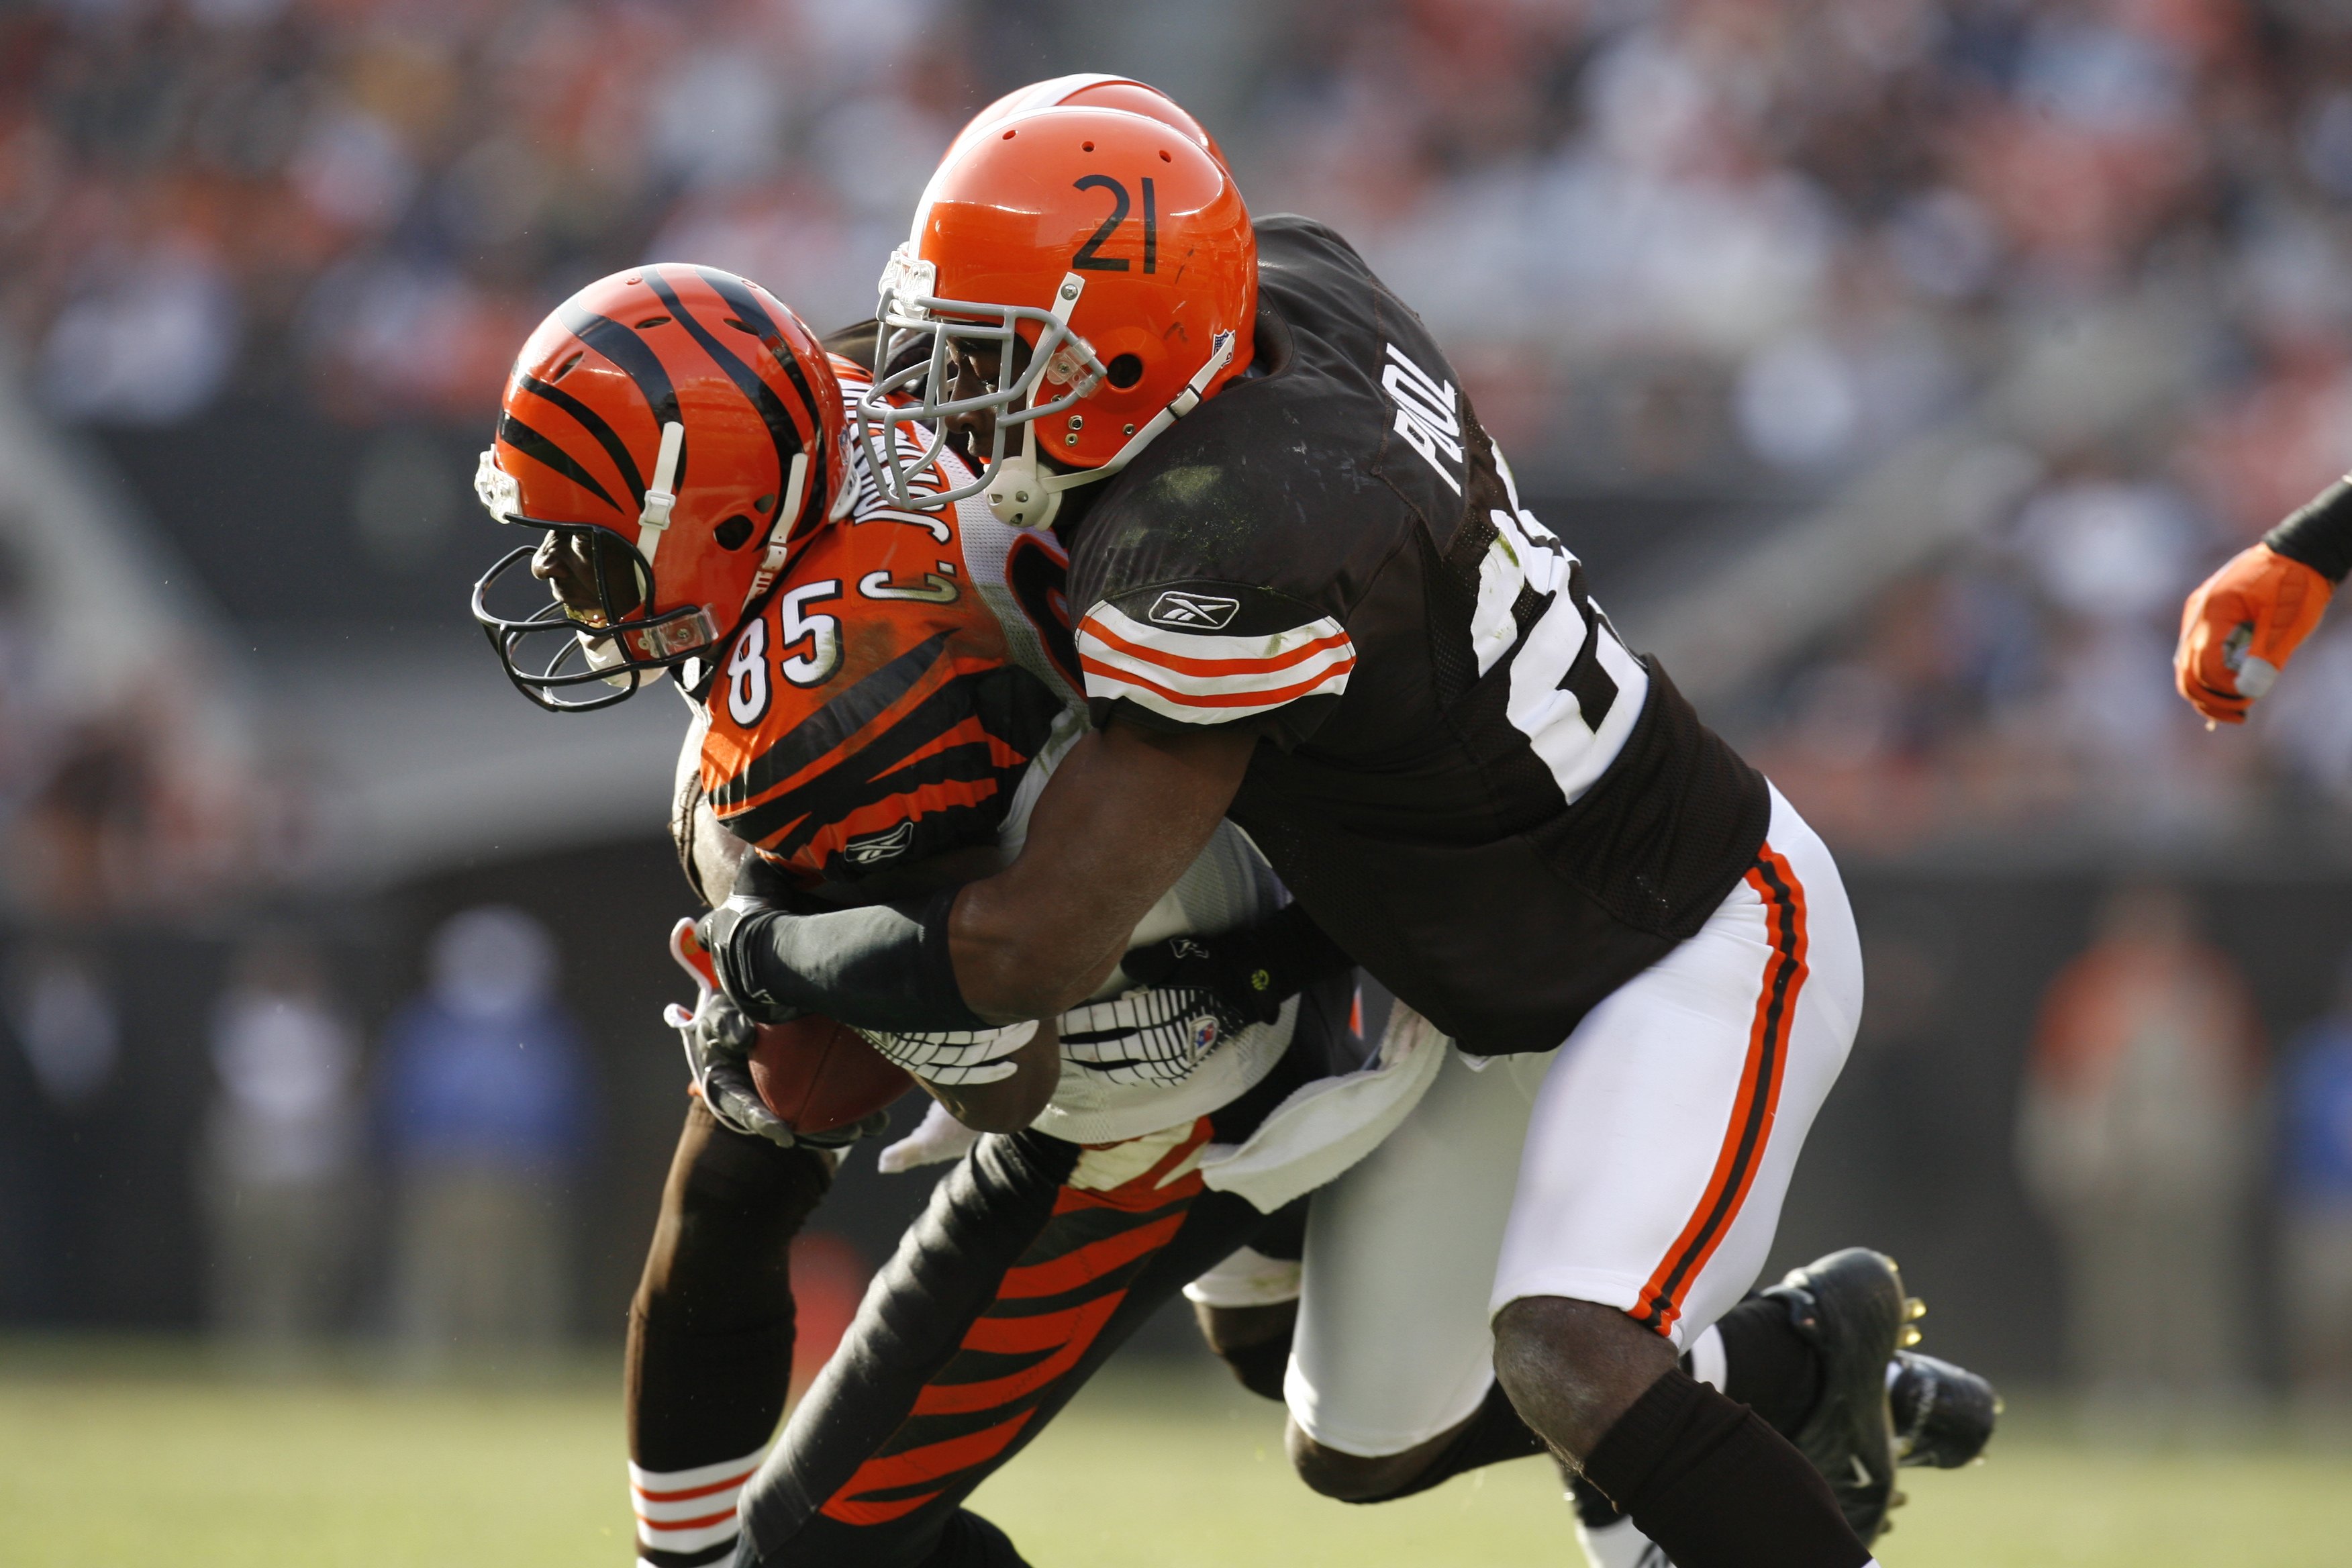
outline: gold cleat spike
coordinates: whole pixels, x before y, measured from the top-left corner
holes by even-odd
[[[1925,1317],[1927,1313],[1927,1306],[1921,1298],[1912,1297],[1906,1300],[1906,1320],[1911,1321],[1916,1321]]]
[[[1899,1348],[1909,1348],[1920,1342],[1923,1337],[1921,1331],[1915,1326],[1906,1325],[1902,1330],[1898,1341]]]
[[[1890,1510],[1906,1506],[1908,1500],[1907,1494],[1898,1489],[1894,1491],[1890,1494],[1889,1506]]]
[[[2005,1400],[1996,1393],[1993,1401],[1993,1411],[1996,1416],[2005,1414]]]

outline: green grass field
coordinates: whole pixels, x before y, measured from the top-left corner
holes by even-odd
[[[418,1388],[339,1375],[252,1383],[213,1371],[184,1351],[124,1352],[0,1341],[0,1561],[12,1568],[329,1568],[620,1565],[630,1562],[617,1394],[602,1371]],[[1401,1503],[1355,1509],[1313,1498],[1293,1480],[1281,1457],[1278,1413],[1203,1373],[1110,1373],[978,1498],[1042,1568],[1471,1568],[1578,1563],[1568,1512],[1547,1463],[1523,1460]],[[1912,1501],[1880,1552],[1890,1568],[2074,1564],[2087,1568],[2340,1568],[2352,1562],[2352,1447],[2253,1435],[2231,1450],[2091,1451],[2070,1440],[2066,1425],[2027,1407],[1982,1468],[1908,1476]]]

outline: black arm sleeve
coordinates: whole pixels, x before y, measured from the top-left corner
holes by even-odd
[[[2336,483],[2264,535],[2263,542],[2279,554],[2308,565],[2335,584],[2340,584],[2352,569],[2352,477]]]
[[[965,1005],[956,980],[948,942],[948,919],[955,893],[950,889],[923,900],[795,915],[740,897],[731,898],[707,920],[708,942],[726,994],[757,1022],[776,1023],[815,1013],[857,1028],[906,1034],[985,1029],[992,1026]]]

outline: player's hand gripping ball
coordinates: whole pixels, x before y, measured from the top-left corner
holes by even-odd
[[[2252,703],[2267,693],[2297,647],[2318,624],[2332,594],[2332,584],[2316,571],[2259,542],[2234,557],[2191,593],[2185,604],[2175,660],[2176,685],[2181,695],[2211,722],[2242,724]]]
[[[681,920],[671,932],[671,955],[696,981],[699,997],[693,1012],[672,1004],[665,1020],[681,1032],[698,1093],[713,1116],[732,1131],[768,1139],[786,1147],[801,1142],[833,1147],[883,1131],[887,1124],[887,1108],[910,1086],[908,1075],[885,1059],[856,1033],[829,1019],[807,1016],[782,1025],[758,1025],[744,1016],[717,985],[715,969],[690,921]]]

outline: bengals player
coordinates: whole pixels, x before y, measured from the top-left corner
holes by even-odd
[[[1859,944],[1832,858],[1807,825],[1609,624],[1569,542],[1528,509],[1439,344],[1336,233],[1302,218],[1252,219],[1224,165],[1168,126],[1113,110],[1063,106],[1016,115],[972,139],[936,173],[885,279],[876,384],[862,405],[861,443],[882,482],[925,470],[952,438],[975,456],[968,494],[1068,545],[1077,646],[1094,725],[1039,798],[1015,863],[950,893],[901,902],[892,921],[730,904],[706,927],[726,990],[755,1018],[816,1011],[864,1026],[974,1031],[1055,1015],[1118,961],[1100,933],[1126,930],[1223,820],[1242,823],[1312,916],[1403,1001],[1492,1067],[1454,1059],[1400,1132],[1315,1199],[1288,1399],[1301,1473],[1339,1496],[1387,1496],[1483,1460],[1479,1436],[1514,1410],[1685,1568],[1859,1568],[1885,1519],[1896,1457],[1884,1371],[1905,1330],[1901,1280],[1875,1254],[1839,1255],[1809,1273],[1771,1352],[1821,1384],[1790,1439],[1676,1363],[1719,1317],[1728,1323],[1767,1252],[1798,1150],[1849,1048],[1862,997]],[[814,1491],[772,1464],[745,1505],[754,1560],[804,1561]]]
[[[689,877],[723,898],[727,879],[796,907],[866,906],[1000,866],[1053,762],[1085,729],[1056,542],[1007,528],[981,506],[891,505],[844,446],[848,400],[863,390],[857,365],[830,357],[792,313],[753,284],[711,268],[656,265],[603,280],[562,305],[520,354],[478,487],[499,521],[541,531],[477,584],[476,608],[510,679],[542,705],[578,710],[604,706],[672,671],[695,704],[683,836]],[[1207,1190],[1194,1166],[1210,1137],[1239,1143],[1267,1108],[1347,1057],[1345,958],[1280,911],[1280,888],[1236,828],[1207,846],[1131,938],[1135,968],[1049,1026],[919,1039],[874,1035],[966,1122],[1018,1135],[978,1156],[992,1172],[985,1203],[951,1176],[916,1268],[970,1268],[976,1252],[1104,1245],[1120,1262],[1072,1277],[1084,1313],[1067,1341],[1066,1384],[1037,1384],[1035,1404],[1059,1402],[1160,1299],[1263,1230],[1267,1218],[1243,1198]],[[731,1007],[714,997],[696,1021],[702,1068],[630,1329],[632,1474],[642,1560],[664,1568],[717,1561],[734,1547],[734,1492],[764,1454],[784,1397],[793,1336],[787,1244],[830,1183],[839,1142],[796,1136],[766,1110],[723,1050]],[[900,1317],[955,1338],[981,1313],[923,1298]],[[1004,1095],[1009,1067],[1043,1057],[1055,1068]],[[511,601],[523,581],[553,588],[553,612]],[[1202,983],[1245,963],[1230,1001]],[[1005,1199],[1022,1182],[1047,1195],[1045,1210]],[[1168,1283],[1139,1291],[1131,1276],[1149,1262]],[[934,476],[939,489],[966,477],[950,456]]]

